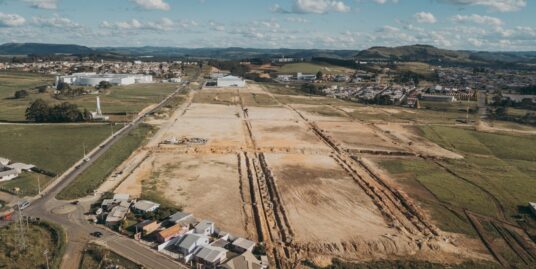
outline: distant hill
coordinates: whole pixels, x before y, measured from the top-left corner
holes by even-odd
[[[31,43],[8,43],[0,45],[0,55],[42,55],[65,54],[88,54],[93,53],[93,49],[83,46],[78,45],[62,44],[53,44]]]
[[[146,46],[142,47],[102,47],[92,48],[78,45],[62,44],[16,43],[7,43],[0,46],[0,55],[52,55],[65,54],[87,56],[109,59],[127,59],[151,56],[163,61],[170,57],[178,57],[205,58],[227,60],[237,60],[257,58],[267,58],[280,57],[309,59],[314,58],[331,59],[339,61],[353,62],[354,59],[367,60],[412,61],[436,64],[505,66],[509,66],[513,64],[521,66],[536,65],[536,52],[498,52],[476,51],[446,50],[427,45],[414,45],[395,47],[372,47],[363,51],[355,50],[296,49],[263,49],[234,47],[224,48],[187,48]]]
[[[366,60],[381,60],[404,61],[411,61],[433,63],[470,64],[484,64],[517,63],[536,63],[536,52],[490,52],[451,50],[437,48],[429,45],[409,45],[411,46],[389,47],[372,47],[366,50],[361,51],[355,55],[355,59]]]

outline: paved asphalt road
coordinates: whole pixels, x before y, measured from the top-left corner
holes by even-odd
[[[54,197],[59,193],[75,179],[79,175],[90,166],[116,142],[140,124],[148,114],[158,109],[170,98],[179,92],[179,89],[167,97],[157,106],[150,111],[136,118],[128,125],[116,133],[113,138],[102,144],[88,155],[89,160],[82,163],[77,167],[65,174],[56,185],[51,186],[41,197],[34,200],[31,205],[23,211],[24,215],[36,217],[59,224],[66,230],[68,241],[66,250],[61,267],[63,269],[74,269],[79,267],[80,260],[82,256],[82,252],[88,242],[94,238],[89,234],[96,231],[100,231],[103,235],[98,242],[107,246],[112,250],[148,268],[186,268],[184,266],[172,260],[172,259],[144,246],[132,239],[119,235],[106,229],[101,226],[88,222],[83,214],[89,210],[91,203],[95,202],[98,198],[81,201],[79,205],[73,207],[68,201],[59,201]],[[66,206],[72,208],[71,212],[65,212],[65,214],[59,214],[53,213],[53,210]]]

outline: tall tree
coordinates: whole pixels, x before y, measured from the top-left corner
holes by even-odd
[[[44,122],[48,121],[49,117],[50,109],[48,105],[45,101],[41,99],[36,99],[26,110],[25,115],[27,120],[38,122]]]

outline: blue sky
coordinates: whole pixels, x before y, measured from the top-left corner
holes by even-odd
[[[492,50],[536,50],[536,3],[525,0],[90,0],[0,0],[0,43],[19,42],[70,43],[92,46],[144,46],[211,47],[300,48],[345,49],[363,49],[372,46],[393,46],[413,44],[428,44],[451,49]]]

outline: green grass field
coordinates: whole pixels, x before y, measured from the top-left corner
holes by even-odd
[[[145,140],[147,135],[154,129],[148,125],[140,125],[140,126],[121,139],[96,161],[74,181],[61,192],[57,196],[58,199],[68,200],[82,197],[92,193],[99,185],[103,183],[116,167],[129,157],[131,153],[139,147]]]
[[[44,94],[32,94],[28,97],[20,99],[12,99],[16,91],[24,89],[25,90],[33,89],[35,87],[53,83],[54,80],[52,76],[48,76],[34,73],[16,72],[0,72],[0,120],[24,120],[24,112],[29,103],[36,97],[43,95]]]
[[[27,242],[25,250],[19,250],[18,246],[17,229],[15,224],[0,228],[0,268],[16,269],[21,268],[46,268],[46,261],[42,251],[48,250],[48,260],[51,268],[59,268],[59,267],[66,243],[66,239],[63,230],[55,225],[44,223],[39,224],[29,224],[29,230],[25,233]]]
[[[84,149],[84,145],[87,153],[102,142],[111,132],[111,127],[108,125],[74,125],[56,124],[54,125],[0,125],[0,156],[7,158],[15,162],[29,163],[41,168],[59,175],[83,157]],[[53,178],[38,174],[25,172],[15,179],[10,181],[0,183],[0,188],[10,192],[15,188],[19,188],[21,196],[38,194],[38,177],[42,189],[50,183]],[[122,127],[116,126],[115,129]]]
[[[438,126],[422,126],[418,128],[425,137],[447,149],[463,154],[465,159],[438,161],[452,172],[445,169],[431,161],[421,160],[386,160],[380,161],[380,165],[413,191],[416,199],[430,209],[433,218],[441,228],[448,231],[474,234],[463,214],[461,209],[465,208],[481,214],[500,218],[503,212],[509,221],[514,221],[514,216],[518,214],[520,206],[526,206],[528,202],[536,200],[536,142],[536,137],[486,133],[462,128]],[[448,208],[456,210],[457,214]]]
[[[40,98],[52,104],[56,103],[65,102],[76,104],[93,112],[96,107],[96,95],[86,95],[70,98],[56,99],[51,92],[44,93],[30,92],[29,96],[19,99],[13,99],[11,98],[17,90],[31,88],[45,84],[50,84],[54,81],[52,77],[29,73],[8,73],[4,72],[0,74],[0,120],[9,121],[25,121],[25,111],[29,104],[35,100]],[[167,96],[177,88],[177,84],[164,84],[157,83],[153,84],[138,84],[126,86],[115,86],[108,89],[100,95],[102,109],[103,113],[119,114],[128,113],[128,114],[137,113],[151,104],[157,103]]]

